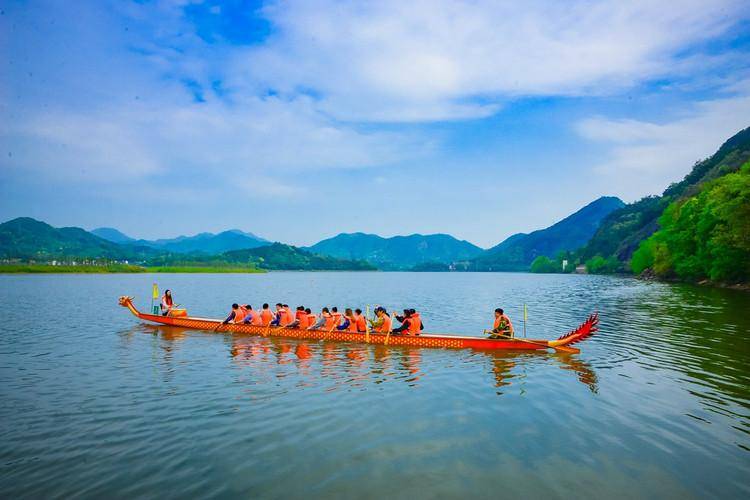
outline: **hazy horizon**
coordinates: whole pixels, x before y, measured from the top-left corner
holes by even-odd
[[[489,2],[230,2],[166,1],[146,2],[76,2],[36,1],[4,5],[0,16],[1,52],[8,63],[0,75],[0,221],[28,215],[56,226],[113,227],[134,238],[155,239],[238,228],[273,241],[305,246],[340,233],[363,232],[384,236],[445,233],[487,249],[513,234],[547,227],[601,196],[618,196],[627,203],[661,191],[681,179],[696,161],[711,155],[727,139],[750,124],[750,6],[739,0],[684,1],[667,7],[653,2],[537,2],[521,4]]]

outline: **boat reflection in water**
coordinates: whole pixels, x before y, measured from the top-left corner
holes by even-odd
[[[449,351],[397,346],[366,345],[300,340],[271,337],[238,336],[229,334],[220,338],[227,345],[232,362],[237,366],[264,369],[270,366],[295,368],[303,378],[302,385],[311,385],[316,379],[334,382],[327,390],[364,387],[368,384],[381,384],[392,380],[404,382],[411,386],[417,386],[422,378],[434,370],[440,370],[441,366],[430,366],[429,370],[423,369],[423,357],[427,355],[431,365],[439,364],[439,360],[447,360],[451,366],[463,363],[486,365],[497,394],[501,395],[527,370],[534,367],[542,356],[560,368],[571,372],[595,394],[597,390],[597,375],[591,366],[577,356],[543,351]],[[142,324],[122,333],[126,337],[138,333],[150,333],[161,340],[153,347],[162,354],[161,359],[168,371],[172,371],[173,357],[183,340],[197,333],[193,330],[174,327]]]
[[[378,345],[364,346],[358,345],[301,341],[276,338],[234,337],[231,341],[230,354],[235,361],[241,364],[259,367],[272,361],[279,365],[294,364],[309,373],[312,365],[319,365],[312,373],[322,378],[336,380],[347,386],[358,387],[367,382],[377,384],[390,380],[399,380],[413,386],[418,384],[423,375],[427,374],[422,368],[423,356],[429,356],[431,351],[420,348],[394,347]],[[510,386],[520,369],[531,365],[530,361],[545,357],[561,369],[573,372],[578,380],[589,388],[593,393],[597,393],[597,376],[593,368],[586,362],[574,356],[556,353],[505,351],[469,351],[469,355],[487,361],[496,389]],[[464,354],[453,351],[434,351],[459,358]]]

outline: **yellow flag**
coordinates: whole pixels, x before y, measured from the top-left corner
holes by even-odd
[[[525,303],[524,306],[524,321],[527,321],[528,315],[527,311],[527,307]]]
[[[158,299],[159,297],[159,292],[158,287],[156,283],[153,284],[153,288],[152,295],[153,299]]]

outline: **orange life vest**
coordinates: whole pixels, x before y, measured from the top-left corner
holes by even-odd
[[[330,330],[334,327],[335,323],[334,322],[335,320],[333,315],[329,313],[323,313],[323,317],[325,318],[325,323],[324,327],[326,330]]]
[[[310,314],[306,314],[307,328],[314,326],[317,320],[317,316],[315,314],[311,313]]]
[[[384,313],[383,317],[383,321],[376,329],[377,332],[382,333],[386,333],[391,331],[392,327],[392,320],[390,316]]]
[[[346,318],[349,319],[348,331],[351,332],[357,332],[357,325],[359,316],[354,315]]]
[[[244,307],[240,306],[238,309],[234,310],[235,315],[234,318],[234,323],[242,323],[243,320],[246,315],[246,310]]]
[[[298,324],[298,328],[302,329],[306,329],[309,325],[308,324],[308,315],[303,311],[297,311],[297,318],[299,322]]]
[[[263,325],[263,321],[261,317],[261,313],[258,311],[251,311],[252,317],[252,319],[251,324],[255,326],[261,326]]]
[[[506,331],[509,333],[513,333],[513,326],[508,316],[504,314],[500,316],[495,318],[493,326],[493,330],[499,328],[504,320],[507,326]]]
[[[266,326],[271,322],[273,318],[273,313],[269,310],[271,309],[263,309],[260,315],[262,322],[262,326]]]
[[[367,329],[367,323],[366,319],[364,315],[360,314],[361,315],[355,316],[356,322],[356,331],[361,332],[365,332]]]
[[[408,330],[410,335],[416,335],[420,333],[421,329],[421,318],[419,313],[414,313],[408,318],[409,324],[409,328]]]
[[[342,313],[338,312],[334,312],[336,313],[331,313],[333,318],[333,323],[335,327],[338,327],[341,323]]]

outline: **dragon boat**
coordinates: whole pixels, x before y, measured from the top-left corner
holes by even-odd
[[[223,324],[223,320],[188,316],[184,310],[180,310],[176,315],[164,316],[157,314],[142,313],[134,306],[132,297],[124,296],[119,298],[119,305],[128,308],[133,315],[142,320],[158,324],[183,328],[216,332],[229,332],[253,335],[342,342],[365,343],[385,345],[436,348],[495,350],[526,350],[553,349],[576,353],[578,349],[568,347],[585,339],[597,331],[598,314],[592,314],[578,327],[554,340],[518,338],[496,339],[445,334],[395,335],[371,332],[363,333],[334,330],[309,330],[296,328],[261,326],[246,324]]]

